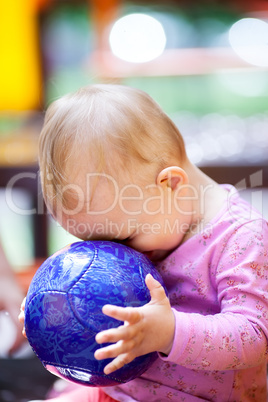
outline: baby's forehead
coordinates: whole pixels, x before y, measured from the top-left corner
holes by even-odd
[[[81,167],[75,172],[69,175],[68,182],[65,187],[65,191],[68,196],[69,200],[68,204],[74,204],[83,200],[83,204],[92,205],[98,209],[98,204],[100,200],[104,203],[107,198],[114,197],[119,193],[122,186],[122,182],[120,178],[115,176],[108,173],[92,170],[87,167],[85,168]]]
[[[138,196],[143,190],[145,186],[155,183],[155,178],[158,172],[157,167],[154,163],[138,163],[138,161],[126,163],[119,158],[110,159],[106,164],[99,164],[98,158],[90,158],[83,157],[78,158],[74,153],[66,162],[65,174],[67,178],[67,188],[71,193],[73,200],[77,202],[82,199],[88,205],[97,210],[98,210],[98,202],[109,203],[112,197],[117,203],[121,195],[123,197],[130,195]]]

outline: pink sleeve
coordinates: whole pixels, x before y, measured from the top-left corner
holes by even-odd
[[[255,221],[239,228],[220,249],[217,264],[211,268],[211,286],[216,287],[218,302],[221,310],[218,314],[205,316],[197,313],[185,313],[173,309],[176,325],[173,346],[169,356],[161,358],[192,369],[202,370],[217,370],[240,369],[255,366],[267,358],[268,316],[268,233],[267,224],[262,221]]]

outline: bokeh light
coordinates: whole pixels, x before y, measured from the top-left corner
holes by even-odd
[[[165,48],[166,42],[166,37],[164,29],[161,23],[156,19],[148,15],[140,13],[133,13],[125,16],[116,21],[111,30],[109,40],[112,52],[121,59],[129,62],[140,63],[147,62],[156,58],[161,55]]]
[[[253,65],[263,67],[268,67],[268,25],[265,21],[255,18],[243,18],[232,25],[229,32],[229,40],[232,47],[235,52],[245,61]]]

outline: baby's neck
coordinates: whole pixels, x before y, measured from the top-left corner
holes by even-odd
[[[227,198],[227,191],[195,166],[190,163],[186,170],[189,180],[189,184],[193,189],[196,195],[193,200],[192,211],[194,211],[189,229],[186,234],[183,240],[184,241],[203,230],[206,225],[216,216],[223,206]]]

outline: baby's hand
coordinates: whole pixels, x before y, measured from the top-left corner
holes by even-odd
[[[99,349],[95,352],[95,358],[98,360],[109,358],[115,359],[107,365],[104,370],[105,374],[109,374],[135,359],[137,357],[155,351],[161,352],[167,355],[171,349],[173,341],[175,325],[175,319],[169,301],[161,284],[148,274],[145,280],[151,295],[151,301],[147,304],[141,307],[136,308],[107,305],[103,306],[103,313],[120,321],[124,321],[124,325],[117,328],[109,329],[101,332],[96,335],[96,340],[99,344],[104,343],[113,343],[106,347]]]
[[[25,315],[24,313],[26,300],[26,296],[22,301],[20,309],[20,313],[18,317],[19,320],[23,325],[22,333],[25,338],[26,338],[26,334],[24,324]]]

